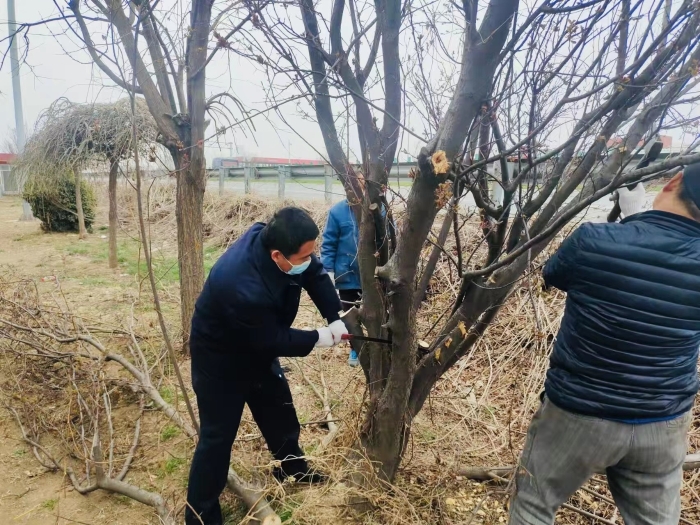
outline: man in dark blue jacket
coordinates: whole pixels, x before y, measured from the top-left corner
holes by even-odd
[[[511,525],[553,525],[556,510],[595,473],[606,472],[612,494],[626,524],[673,525],[679,523],[682,465],[687,451],[686,435],[692,420],[692,409],[698,388],[697,362],[700,343],[700,164],[693,164],[674,177],[655,199],[653,210],[627,217],[619,224],[585,224],[569,236],[543,269],[545,283],[567,292],[566,309],[551,358],[543,402],[532,421],[517,474],[516,493],[511,508]]]
[[[232,447],[246,402],[274,457],[282,463],[273,471],[278,480],[293,476],[297,482],[322,482],[324,477],[308,467],[299,444],[300,428],[289,387],[279,362],[278,357],[305,357],[316,347],[332,347],[348,332],[339,317],[340,303],[331,281],[314,253],[319,230],[309,215],[299,208],[285,208],[278,211],[268,224],[256,223],[226,251],[213,267],[196,304],[191,330],[192,380],[197,399],[201,430],[190,471],[186,517],[186,525],[222,525],[222,516],[218,499],[226,484]],[[302,289],[306,290],[329,325],[315,330],[300,330],[290,328],[297,314]]]

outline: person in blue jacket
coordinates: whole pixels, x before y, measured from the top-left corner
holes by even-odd
[[[542,402],[531,423],[516,477],[516,492],[511,507],[511,525],[553,525],[557,509],[594,474],[605,472],[611,493],[626,524],[675,525],[680,521],[682,469],[687,449],[686,435],[692,422],[692,411],[698,388],[698,350],[700,346],[700,164],[692,164],[670,180],[654,200],[653,210],[628,216],[619,223],[584,224],[568,237],[543,269],[545,284],[567,292],[565,312],[553,349]]]
[[[334,205],[329,212],[325,228],[323,232],[321,248],[321,260],[326,271],[334,283],[341,301],[343,310],[347,311],[360,301],[362,293],[358,260],[359,226],[349,203],[346,199]],[[351,348],[348,362],[350,366],[358,366],[358,357],[356,351]]]
[[[341,305],[332,283],[314,252],[319,230],[311,217],[302,209],[290,207],[279,210],[267,224],[256,223],[234,243],[215,264],[196,303],[190,338],[192,381],[197,400],[201,430],[190,471],[185,519],[187,525],[222,525],[219,497],[226,484],[231,452],[245,404],[249,407],[273,456],[281,463],[272,472],[280,480],[292,477],[298,482],[314,483],[324,481],[325,476],[310,468],[299,445],[300,428],[289,387],[278,357],[305,357],[316,347],[330,347],[339,343],[347,332],[339,316]],[[301,290],[305,289],[329,325],[311,331],[290,328],[298,312]]]

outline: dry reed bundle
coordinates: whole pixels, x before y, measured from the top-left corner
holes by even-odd
[[[102,166],[111,160],[125,159],[133,155],[135,150],[146,159],[155,160],[156,152],[157,127],[144,101],[137,97],[133,117],[129,98],[113,103],[77,104],[60,97],[38,119],[36,127],[16,165],[20,174],[33,184],[50,184],[57,177],[62,177],[76,170],[82,170],[91,166]],[[138,148],[135,147],[132,135],[132,118],[136,119],[138,134]]]

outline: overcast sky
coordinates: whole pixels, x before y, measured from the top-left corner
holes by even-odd
[[[59,97],[65,97],[74,102],[110,102],[125,96],[124,91],[115,87],[90,61],[88,55],[67,37],[52,35],[51,31],[59,33],[65,30],[65,22],[57,22],[48,27],[31,28],[28,50],[24,41],[20,41],[20,52],[23,57],[26,51],[26,62],[21,65],[21,74],[26,132],[29,136],[40,113]],[[316,159],[326,155],[318,125],[309,118],[302,118],[295,102],[285,105],[282,110],[292,130],[271,112],[254,120],[255,132],[228,131],[226,137],[207,142],[205,151],[208,165],[214,157],[230,155],[228,143],[234,143],[233,155],[287,157]],[[250,112],[266,108],[265,95],[267,76],[259,63],[222,50],[207,68],[207,90],[209,95],[225,91],[235,95]],[[5,140],[10,138],[15,126],[9,58],[0,71],[0,150],[4,149]],[[55,16],[58,12],[52,0],[16,0],[17,22],[35,22]],[[440,25],[444,28],[447,45],[454,53],[454,58],[459,58],[461,31],[449,31],[455,21],[441,19]],[[422,144],[402,133],[401,160],[418,152]],[[411,118],[404,116],[405,122],[419,134],[428,135],[419,116],[407,106]],[[450,61],[441,60],[430,63],[429,75],[438,79],[441,71],[450,66]],[[7,23],[6,0],[0,0],[0,35],[7,36]],[[350,129],[351,160],[356,158],[359,151],[356,130]],[[677,130],[674,134],[674,146],[687,145],[693,138]],[[298,31],[302,31],[298,12],[290,9],[283,15],[291,18]],[[565,125],[562,131],[554,130],[555,141],[569,135],[570,127]],[[372,98],[377,102],[382,98],[381,85],[374,87]],[[313,110],[303,100],[300,105],[302,111],[313,116]],[[445,98],[444,106],[451,93],[451,88],[436,94]],[[342,106],[342,100],[335,100],[334,106],[338,111]],[[179,0],[162,0],[161,5],[175,3]],[[342,116],[336,124],[341,129],[345,120]],[[299,94],[289,89],[283,97]],[[211,125],[206,134],[213,134],[215,127]],[[346,136],[344,130],[339,129],[341,140]],[[216,6],[226,6],[226,2],[217,2]],[[65,0],[58,0],[59,5],[65,5]],[[101,35],[95,34],[94,39],[98,41]],[[697,107],[690,112],[697,114]]]
[[[26,63],[22,65],[21,72],[25,126],[27,135],[31,133],[37,118],[43,110],[59,97],[66,97],[74,102],[108,102],[126,96],[121,89],[106,87],[110,85],[99,71],[90,64],[87,55],[64,38],[59,41],[66,46],[65,51],[46,28],[32,28]],[[318,125],[295,116],[295,108],[290,104],[285,112],[290,123],[313,147],[307,145],[271,114],[272,125],[263,118],[255,118],[255,140],[249,133],[247,138],[239,131],[234,139],[239,147],[232,152],[252,156],[266,156],[302,158],[320,158],[313,146],[326,155]],[[207,70],[207,90],[211,93],[226,90],[233,92],[249,109],[265,107],[261,82],[265,79],[248,60],[221,53]],[[9,56],[0,73],[0,150],[4,150],[5,140],[11,137],[15,125]],[[37,21],[57,14],[52,0],[17,0],[16,7],[18,22]],[[208,164],[214,157],[230,155],[228,146],[211,141],[206,148]],[[0,32],[4,38],[8,33],[6,0],[0,0]],[[233,133],[229,132],[222,143],[233,142]],[[51,28],[58,32],[62,26],[55,22]],[[25,42],[20,41],[20,55],[25,51]]]

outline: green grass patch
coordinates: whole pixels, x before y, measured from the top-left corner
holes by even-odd
[[[41,507],[49,511],[53,511],[56,507],[58,505],[59,499],[57,498],[53,498],[42,502]]]
[[[80,284],[86,286],[106,286],[110,284],[108,280],[100,277],[88,277],[81,279]]]
[[[312,456],[317,448],[318,448],[318,444],[317,443],[314,443],[303,446],[304,454],[307,456]]]
[[[421,429],[419,433],[419,435],[422,441],[429,443],[435,441],[437,438],[437,434],[431,429],[425,428],[427,429]]]
[[[176,426],[172,425],[166,425],[162,430],[160,436],[162,441],[167,441],[172,439],[179,434],[179,430]]]
[[[222,248],[215,246],[205,246],[204,251],[204,262],[205,278],[208,276],[213,266],[222,254],[223,252]]]
[[[132,505],[135,500],[132,499],[126,496],[119,494],[115,494],[111,496],[119,503],[126,506],[132,506]]]
[[[145,279],[147,275],[147,267],[144,255],[139,242],[131,239],[122,239],[118,245],[118,261],[121,271],[130,275],[139,276]],[[154,250],[152,254],[152,264],[157,283],[168,285],[179,283],[179,269],[177,255],[164,254],[159,250]],[[88,257],[96,262],[102,263],[108,260],[108,243],[93,238],[87,242],[68,245],[65,249],[67,255]],[[222,253],[222,249],[215,246],[205,246],[204,251],[204,266],[206,276]],[[89,282],[89,278],[86,278],[84,284],[89,285],[95,284],[99,285],[107,282]]]
[[[281,520],[284,525],[298,525],[299,522],[294,519],[294,511],[298,508],[300,504],[292,498],[288,498],[283,502],[282,507],[278,510],[278,514]]]
[[[95,253],[95,250],[92,248],[97,245],[94,245],[83,243],[78,244],[72,244],[67,247],[66,251],[69,255],[80,256],[85,256],[94,257],[102,254]]]
[[[14,450],[12,454],[12,456],[15,458],[22,458],[26,456],[27,450],[22,448]]]
[[[160,477],[164,477],[169,476],[174,474],[182,469],[186,462],[184,458],[170,457],[163,465],[160,473]]]
[[[174,393],[173,389],[167,386],[163,386],[159,391],[160,394],[164,401],[168,403],[172,403],[174,400]]]

